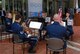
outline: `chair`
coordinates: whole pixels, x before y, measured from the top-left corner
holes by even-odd
[[[46,54],[48,54],[48,50],[50,50],[50,53],[51,54],[51,52],[63,52],[63,54],[66,54],[66,48],[62,47],[64,46],[64,41],[60,39],[56,38],[49,38],[48,40],[47,38],[46,49]]]
[[[27,42],[28,41],[24,42],[20,39],[19,40],[19,36],[18,35],[13,33],[12,37],[13,47],[13,54],[15,54],[15,50],[14,52],[15,48],[15,44],[20,44],[22,49],[22,53],[24,54],[24,47]]]
[[[8,38],[10,43],[10,39],[12,36],[10,32],[6,32],[5,28],[7,27],[5,25],[1,25],[1,30],[0,28],[1,34],[1,42],[3,39],[3,35],[6,40],[6,38]],[[4,35],[5,35],[6,36],[4,36]]]
[[[1,29],[2,25],[0,25],[0,40],[2,43],[2,38],[1,33],[2,27]]]

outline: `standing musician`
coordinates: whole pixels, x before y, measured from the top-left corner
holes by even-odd
[[[68,33],[69,31],[69,36],[73,35],[74,34],[73,27],[73,20],[74,19],[70,18],[70,13],[68,12],[67,11],[66,15],[67,27]]]

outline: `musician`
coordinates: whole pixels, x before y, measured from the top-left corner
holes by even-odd
[[[11,32],[11,28],[12,22],[12,14],[10,12],[6,14],[5,22],[6,30],[7,32]]]
[[[31,53],[35,52],[34,49],[37,43],[37,39],[38,41],[37,37],[31,36],[29,37],[27,32],[24,31],[23,27],[22,27],[23,25],[26,29],[28,27],[24,26],[26,24],[24,22],[22,26],[20,24],[19,24],[21,20],[21,15],[16,15],[15,20],[15,21],[12,25],[12,31],[17,34],[19,35],[20,39],[24,40],[23,41],[23,42],[28,41],[28,42],[30,45],[30,47],[28,51]]]
[[[43,11],[42,13],[42,17],[38,18],[38,22],[41,22],[43,24],[43,28],[39,30],[40,38],[40,40],[44,40],[45,38],[46,37],[41,34],[43,31],[41,31],[45,29],[45,26],[47,26],[47,22],[45,21],[47,16],[47,13]]]
[[[0,13],[2,24],[4,24],[4,22],[6,14],[5,10],[1,10]]]
[[[53,21],[54,19],[54,23],[50,25],[46,26],[46,31],[48,35],[49,38],[58,38],[64,40],[63,38],[69,37],[68,36],[68,34],[66,28],[61,25],[60,24],[61,20],[59,15],[58,14],[54,14]],[[64,42],[64,46],[62,47],[66,48],[66,44],[67,45],[65,40]],[[58,54],[60,52],[54,52],[54,54]]]
[[[74,19],[70,18],[70,13],[68,11],[66,14],[66,19],[67,25],[67,29],[69,32],[69,36],[73,35],[74,31],[73,33],[73,20]]]

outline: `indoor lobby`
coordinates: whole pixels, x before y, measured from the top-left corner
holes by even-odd
[[[0,0],[0,54],[80,54],[80,0]],[[49,48],[47,51],[48,45],[48,40],[49,40],[46,34],[46,29],[44,27],[46,23],[46,26],[53,24],[51,23],[55,24],[53,22],[55,22],[55,18],[54,21],[53,21],[53,17],[54,19],[55,17],[56,12],[60,17],[60,19],[63,23],[64,24],[59,24],[62,26],[66,28],[67,28],[68,22],[67,24],[66,13],[69,13],[70,19],[74,21],[70,21],[69,25],[71,25],[72,26],[73,34],[71,34],[69,38],[66,41],[66,45],[67,47],[65,49],[59,48],[63,50],[60,50],[60,52],[59,49],[56,51],[58,52],[59,50],[60,53],[55,53],[53,52],[57,50],[55,49],[56,50]],[[20,24],[24,31],[27,32],[27,36],[29,37],[31,35],[36,36],[37,36],[38,40],[37,39],[37,43],[34,49],[35,51],[35,53],[29,53],[28,50],[30,46],[30,43],[28,41],[24,41],[20,39],[20,36],[16,35],[15,32],[10,32],[12,31],[8,32],[6,30],[6,26],[7,28],[5,21],[5,20],[7,20],[2,17],[8,18],[8,13],[10,13],[12,18],[12,25],[16,20],[17,22],[16,18],[17,16],[15,15],[19,14],[18,18],[19,17],[21,17],[21,21]],[[43,18],[41,17],[46,18],[45,20],[41,19]],[[50,47],[52,47],[57,43],[53,44],[54,45]],[[24,25],[25,22],[26,28]],[[56,26],[55,29],[57,30]],[[17,28],[18,29],[13,29],[15,30],[19,29]],[[28,35],[29,33],[30,35]]]

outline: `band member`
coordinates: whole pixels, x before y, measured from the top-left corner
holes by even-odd
[[[19,35],[20,39],[24,40],[23,41],[23,42],[28,41],[28,42],[30,45],[29,52],[31,53],[35,52],[34,49],[36,45],[38,40],[36,36],[29,36],[31,37],[27,36],[30,35],[28,33],[24,31],[23,27],[19,24],[21,20],[21,15],[16,15],[15,20],[15,21],[12,25],[12,31],[17,34]],[[24,24],[23,25],[24,27]]]

